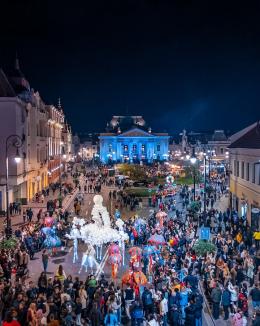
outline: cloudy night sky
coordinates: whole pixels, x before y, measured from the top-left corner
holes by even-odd
[[[76,1],[17,1],[6,1],[5,7],[1,4],[0,38],[1,42],[0,55],[0,65],[5,71],[14,61],[16,51],[20,60],[21,69],[29,81],[32,88],[39,91],[45,103],[57,104],[57,97],[61,97],[64,110],[74,132],[92,131],[102,132],[112,115],[136,114],[144,116],[153,129],[175,133],[185,128],[189,130],[206,131],[216,128],[237,131],[260,118],[260,1],[241,2],[227,1],[196,1],[132,0],[116,1],[112,0]]]

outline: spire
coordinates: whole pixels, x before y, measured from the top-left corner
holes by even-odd
[[[61,99],[59,96],[58,101],[58,108],[61,112],[62,108],[61,103]]]

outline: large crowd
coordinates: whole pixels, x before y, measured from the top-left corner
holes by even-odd
[[[260,232],[252,232],[246,220],[235,212],[230,210],[220,211],[214,205],[225,192],[225,180],[216,177],[212,182],[213,192],[207,196],[207,215],[203,214],[201,193],[196,193],[196,199],[199,209],[195,212],[188,209],[193,199],[193,191],[186,186],[180,187],[174,196],[164,196],[160,188],[152,199],[150,214],[144,223],[134,211],[123,227],[130,237],[127,249],[136,246],[141,249],[139,259],[134,262],[129,258],[130,267],[137,262],[149,282],[140,285],[134,280],[121,283],[120,279],[113,281],[103,274],[98,280],[94,275],[88,273],[83,281],[76,275],[70,275],[69,271],[60,264],[52,277],[48,273],[49,256],[56,253],[42,247],[45,239],[41,231],[44,226],[44,218],[46,213],[42,212],[39,220],[26,219],[26,223],[16,230],[15,235],[18,240],[16,246],[11,249],[2,249],[0,256],[0,318],[4,326],[73,325],[142,325],[157,326],[178,325],[203,326],[203,307],[210,308],[213,320],[221,318],[226,320],[230,319],[233,326],[245,326],[250,320],[254,326],[260,325],[260,256],[258,252],[260,237]],[[115,185],[114,179],[97,171],[85,173],[85,185],[77,184],[81,191],[99,193],[103,185]],[[200,254],[194,249],[199,226],[210,227],[212,242],[217,250],[211,253]],[[53,212],[57,236],[63,241],[62,246],[66,246],[65,235],[70,227],[70,215],[56,207]],[[128,209],[133,211],[142,204],[137,198],[126,195],[121,188],[117,191],[111,192],[110,197],[120,209]],[[30,261],[36,251],[41,251],[43,272],[35,282],[30,278]],[[158,219],[158,211],[167,213],[162,219]],[[80,198],[75,201],[75,214],[80,203]],[[148,247],[150,251],[148,255],[144,254]]]

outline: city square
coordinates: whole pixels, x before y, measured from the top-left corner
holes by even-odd
[[[56,3],[41,5],[30,2],[6,4],[5,12],[13,14],[3,17],[0,39],[5,46],[0,57],[0,326],[120,326],[260,326],[260,126],[258,90],[258,61],[255,57],[259,7],[249,4],[240,9],[240,4],[221,6],[172,2],[140,1],[85,3],[60,6]]]

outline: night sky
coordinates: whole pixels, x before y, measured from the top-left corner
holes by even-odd
[[[144,116],[153,129],[175,133],[185,128],[189,130],[206,131],[216,128],[237,131],[260,118],[260,1],[200,1],[128,0],[57,1],[17,0],[6,1],[5,8],[1,2],[0,39],[0,65],[4,70],[14,61],[16,50],[20,59],[20,66],[33,88],[39,91],[45,102],[56,104],[60,95],[66,116],[71,124],[74,132],[92,131],[101,132],[112,115],[136,114]]]

